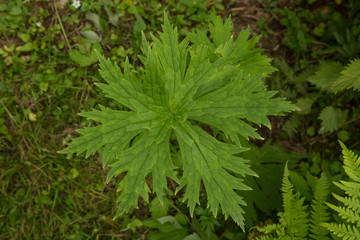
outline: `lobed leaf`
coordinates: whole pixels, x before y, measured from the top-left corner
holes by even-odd
[[[127,59],[123,71],[114,63],[98,54],[101,75],[106,82],[96,84],[106,96],[127,107],[129,111],[113,110],[100,106],[100,109],[80,114],[102,125],[78,130],[81,135],[60,153],[81,153],[86,151],[86,157],[99,150],[103,159],[103,166],[110,165],[107,181],[121,174],[123,177],[118,186],[119,193],[117,217],[135,207],[140,197],[147,201],[149,192],[154,192],[162,204],[164,191],[167,187],[167,176],[180,183],[178,190],[185,188],[183,200],[187,202],[192,215],[198,201],[202,183],[207,193],[209,210],[216,216],[220,208],[226,217],[230,217],[244,229],[244,211],[241,206],[246,205],[240,192],[251,189],[243,183],[243,178],[247,175],[257,176],[249,167],[249,161],[235,155],[247,149],[240,146],[239,135],[245,138],[262,138],[248,122],[270,126],[267,115],[282,115],[297,108],[283,98],[274,98],[276,91],[267,91],[262,78],[275,70],[269,65],[270,59],[260,54],[262,50],[254,49],[259,37],[248,40],[250,33],[249,29],[241,33],[235,42],[232,36],[233,27],[229,18],[224,24],[220,17],[213,17],[213,23],[210,28],[210,38],[203,32],[191,33],[180,42],[177,30],[171,26],[165,13],[162,29],[158,36],[151,35],[153,43],[148,42],[143,34],[141,50],[144,56],[139,56],[143,66],[132,71]],[[174,131],[180,146],[183,171],[179,181],[170,154],[170,135]],[[221,142],[196,125],[196,121],[212,125],[225,133],[235,144]],[[152,190],[147,184],[146,179],[152,176]]]

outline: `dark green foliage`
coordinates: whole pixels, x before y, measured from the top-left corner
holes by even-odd
[[[297,130],[301,124],[304,119],[304,116],[299,114],[292,114],[288,120],[285,123],[282,128],[290,137],[294,135],[293,134],[297,132]]]
[[[360,62],[357,58],[348,64],[345,68],[340,63],[334,62],[322,62],[319,66],[314,75],[309,77],[308,81],[316,85],[316,87],[327,92],[331,96],[344,90],[349,89],[359,90],[360,86]],[[337,130],[345,125],[348,116],[347,115],[348,111],[342,111],[341,109],[331,106],[327,106],[321,110],[318,117],[321,121],[321,127],[319,130],[319,134],[331,133]]]
[[[284,17],[279,22],[287,28],[286,34],[286,38],[284,39],[284,43],[293,51],[297,54],[301,54],[305,52],[309,51],[309,47],[314,40],[308,33],[309,29],[306,24],[302,23],[301,18],[297,15],[302,15],[302,17],[308,16],[310,13],[305,10],[298,14],[297,14],[286,7],[278,12]]]
[[[302,158],[303,156],[299,154],[292,154],[287,152],[280,146],[271,145],[270,141],[266,141],[259,149],[255,144],[245,143],[241,143],[245,146],[250,148],[249,151],[242,153],[243,158],[252,159],[252,168],[260,177],[253,177],[249,176],[245,179],[245,183],[253,189],[243,197],[247,205],[245,208],[246,224],[249,226],[253,225],[258,219],[260,214],[256,209],[258,209],[265,214],[270,215],[275,211],[280,211],[282,206],[281,194],[279,191],[278,187],[281,183],[284,166],[288,160],[292,165],[298,160]]]

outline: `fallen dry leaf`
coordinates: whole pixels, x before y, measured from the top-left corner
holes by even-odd
[[[61,10],[62,9],[63,9],[66,4],[67,4],[68,0],[59,0],[57,1],[56,2],[56,7]]]

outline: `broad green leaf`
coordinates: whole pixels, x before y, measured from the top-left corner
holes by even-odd
[[[99,29],[104,30],[101,28],[100,21],[100,16],[98,14],[90,12],[89,12],[85,14],[87,15],[86,16],[88,20],[92,22],[97,29]]]
[[[337,78],[341,76],[340,72],[344,69],[341,63],[337,62],[324,61],[322,62],[321,62],[319,67],[315,74],[308,79],[308,81],[315,85],[317,87],[324,91],[331,92],[331,90],[332,86],[337,79]]]
[[[344,112],[337,108],[335,108],[331,106],[328,106],[322,110],[318,118],[322,121],[320,130],[318,131],[321,133],[333,132],[337,130],[342,126],[345,124],[347,116],[346,112]]]
[[[82,51],[75,50],[73,49],[69,51],[69,55],[72,60],[78,64],[83,67],[85,67],[89,66],[98,61],[96,54],[96,51],[101,51],[101,47],[98,41],[90,46],[90,49],[87,49],[87,51],[84,49],[79,49]]]
[[[20,15],[22,13],[22,9],[18,6],[14,6],[10,9],[9,14],[11,15],[15,15],[13,16],[17,15]]]
[[[119,17],[122,15],[119,13],[113,13],[106,5],[104,8],[108,16],[109,20],[110,23],[116,27],[118,26],[119,22]]]
[[[27,42],[29,43],[26,43],[22,46],[20,47],[19,51],[24,52],[31,51],[35,48],[35,44],[31,42]]]
[[[87,31],[81,31],[81,34],[92,43],[99,42],[100,42],[100,38],[98,34],[96,32],[89,30]]]
[[[158,198],[155,198],[151,201],[149,209],[151,213],[151,215],[153,219],[157,219],[159,218],[167,215],[169,206],[169,201],[165,198],[162,204]]]
[[[298,108],[299,106],[300,111],[297,112],[298,114],[303,115],[309,114],[311,110],[312,104],[314,103],[314,99],[310,97],[306,96],[307,97],[302,97],[297,100],[296,105]]]
[[[360,90],[360,59],[356,59],[352,61],[351,61],[341,73],[341,75],[334,83],[332,87],[332,89],[336,92],[342,91],[342,90],[354,88],[352,89],[356,90]]]
[[[52,199],[48,196],[44,195],[40,195],[39,197],[38,195],[38,199],[41,204],[49,205],[53,204],[53,200],[50,200]]]
[[[17,35],[23,42],[28,42],[30,39],[30,35],[31,34],[27,33],[18,32]]]
[[[136,20],[134,24],[133,25],[133,31],[134,35],[138,35],[139,34],[146,29],[146,24],[144,20],[141,15],[140,15],[136,6],[132,6],[127,10],[131,13],[135,15]]]

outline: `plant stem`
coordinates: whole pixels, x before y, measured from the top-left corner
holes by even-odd
[[[53,0],[53,4],[55,9],[56,15],[58,19],[60,26],[66,42],[69,49],[71,50],[71,47],[67,38],[67,36],[64,28],[60,17],[57,9],[55,0]]]

